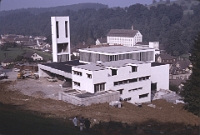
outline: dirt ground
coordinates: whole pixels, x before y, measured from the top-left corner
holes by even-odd
[[[200,126],[200,118],[190,113],[183,109],[183,104],[175,104],[169,103],[163,100],[156,100],[151,103],[157,106],[153,108],[146,106],[149,104],[143,104],[142,107],[138,107],[129,103],[125,102],[122,103],[122,108],[117,108],[111,107],[108,103],[91,105],[87,107],[77,106],[61,101],[51,99],[47,99],[39,96],[30,96],[31,94],[42,89],[48,90],[46,92],[42,92],[44,95],[54,93],[57,89],[61,89],[59,87],[59,83],[55,85],[57,87],[45,85],[48,87],[46,88],[42,88],[39,86],[45,83],[40,81],[26,80],[15,81],[0,81],[0,103],[7,104],[16,105],[18,108],[32,112],[38,113],[46,117],[53,117],[65,119],[67,120],[75,116],[81,116],[89,118],[93,124],[97,124],[101,121],[102,122],[108,122],[110,121],[126,123],[130,124],[135,123],[141,123],[147,121],[152,120],[163,123],[168,123],[166,122],[174,123],[178,123],[186,125],[193,125]],[[25,95],[27,91],[28,95]]]

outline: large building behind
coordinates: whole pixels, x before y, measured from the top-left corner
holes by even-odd
[[[118,44],[125,46],[132,47],[136,45],[136,43],[141,42],[142,42],[142,38],[143,38],[142,34],[137,30],[121,29],[111,29],[107,35],[107,43],[111,45],[120,45]]]

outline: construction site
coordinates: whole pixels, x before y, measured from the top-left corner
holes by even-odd
[[[87,106],[74,105],[70,103],[62,101],[56,100],[60,95],[55,93],[66,91],[69,89],[61,87],[62,81],[58,80],[54,81],[48,81],[48,78],[42,78],[38,79],[34,78],[17,79],[18,75],[19,74],[13,71],[7,72],[8,79],[1,80],[0,85],[0,101],[2,104],[13,105],[17,106],[18,109],[27,111],[34,112],[48,118],[58,118],[67,121],[75,116],[80,116],[86,117],[90,119],[92,123],[92,127],[99,129],[98,125],[101,123],[116,122],[125,123],[129,125],[136,123],[143,123],[147,122],[148,126],[156,123],[152,122],[153,120],[157,123],[166,123],[181,124],[181,131],[183,126],[197,126],[198,128],[199,124],[200,118],[190,113],[183,109],[184,104],[180,103],[176,104],[169,101],[163,99],[159,99],[155,100],[150,103],[145,103],[141,106],[137,106],[123,101],[122,103],[122,107],[118,108],[110,106],[109,103],[102,103],[94,104]],[[137,132],[142,134],[143,133],[139,127]],[[198,132],[197,128],[195,128],[194,133]],[[167,130],[162,132],[168,132]],[[150,123],[147,121],[151,121]],[[104,130],[105,126],[102,130]]]

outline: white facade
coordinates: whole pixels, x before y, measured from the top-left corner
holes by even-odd
[[[79,49],[80,55],[80,62],[89,63],[94,62],[92,63],[96,63],[98,61],[104,62],[115,61],[126,59],[132,59],[140,61],[144,61],[153,62],[155,61],[155,49],[153,48],[140,48],[121,46],[106,46],[108,47],[91,48]]]
[[[147,44],[139,43],[135,43],[137,44],[133,47],[142,48],[154,48],[155,50],[155,55],[160,54],[159,46],[159,42],[155,41],[157,42],[150,42]]]
[[[151,68],[151,82],[157,85],[157,91],[161,89],[169,89],[169,64],[161,64],[163,65],[153,66]]]
[[[62,62],[69,61],[70,59],[70,30],[69,21],[69,17],[51,17],[52,36],[52,44],[53,58],[53,62]]]
[[[108,34],[107,37],[107,43],[110,45],[121,45],[131,47],[135,46],[137,42],[142,42],[142,38],[143,38],[142,34],[138,31],[133,34],[128,35],[124,34],[126,33],[126,31],[122,34]],[[130,31],[137,31],[135,30],[127,30]]]
[[[77,66],[72,68],[72,73],[73,89],[83,90],[88,92],[93,93],[100,91],[104,91],[113,90],[119,91],[121,93],[120,97],[124,100],[133,103],[151,102],[151,82],[150,78],[151,74],[151,63],[143,62],[134,60],[126,59],[127,60],[122,60],[111,62],[107,62],[99,64],[95,64],[95,63],[85,65]],[[116,75],[115,73],[116,70]]]

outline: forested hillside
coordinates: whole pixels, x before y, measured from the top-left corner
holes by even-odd
[[[70,16],[71,41],[73,45],[77,45],[79,43],[84,41],[89,44],[94,44],[95,38],[105,37],[110,29],[122,29],[120,28],[130,29],[132,25],[143,34],[144,41],[160,41],[160,43],[165,45],[167,51],[174,55],[179,55],[185,53],[187,53],[193,40],[192,40],[200,28],[200,4],[190,8],[194,11],[194,14],[183,15],[183,7],[176,4],[168,5],[162,4],[155,7],[154,6],[149,9],[145,6],[140,4],[136,4],[129,7],[123,8],[100,8],[96,9],[92,8],[88,9],[72,10],[66,9],[58,12],[53,10],[36,14],[30,11],[26,11],[14,12],[10,14],[4,16],[0,16],[0,34],[10,33],[28,35],[42,35],[50,37],[51,33],[50,24],[50,16]]]
[[[47,12],[61,12],[66,10],[70,10],[77,11],[81,9],[89,9],[87,8],[93,9],[97,9],[97,10],[101,8],[108,8],[108,6],[103,4],[95,3],[81,3],[77,4],[62,6],[53,7],[45,8],[31,8],[23,9],[25,8],[21,9],[14,10],[4,11],[0,12],[0,16],[3,16],[8,15],[13,13],[24,12],[29,12],[33,14],[39,14]]]

